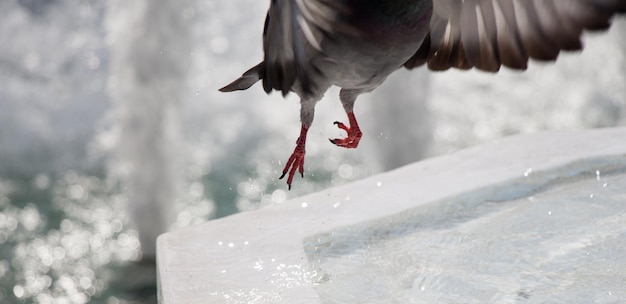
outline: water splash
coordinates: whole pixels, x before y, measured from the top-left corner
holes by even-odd
[[[181,150],[180,135],[180,104],[185,96],[187,71],[189,67],[189,26],[183,14],[188,6],[187,1],[115,1],[110,4],[108,26],[110,34],[109,41],[111,49],[111,75],[109,81],[109,91],[114,104],[112,115],[115,122],[110,131],[115,133],[118,161],[116,169],[123,175],[128,184],[128,192],[134,223],[139,231],[143,255],[156,256],[155,240],[157,236],[166,231],[174,221],[172,206],[176,199],[181,175],[179,171]]]

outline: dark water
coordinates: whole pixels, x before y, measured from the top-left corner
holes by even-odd
[[[0,242],[2,246],[0,250],[0,300],[4,303],[32,302],[45,303],[85,303],[89,301],[96,303],[115,303],[116,298],[131,297],[132,293],[125,294],[111,288],[111,284],[119,274],[135,266],[132,262],[140,259],[139,245],[136,232],[128,227],[129,220],[125,210],[127,201],[119,184],[96,174],[69,170],[60,176],[40,174],[18,178],[12,176],[11,180],[3,180],[0,187]]]

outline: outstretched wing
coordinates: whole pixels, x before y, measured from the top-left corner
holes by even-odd
[[[613,15],[619,12],[626,12],[626,0],[433,0],[434,10],[430,25],[430,33],[416,54],[404,65],[409,69],[426,63],[431,70],[445,70],[450,68],[469,69],[473,67],[486,71],[498,71],[502,65],[515,69],[526,69],[529,58],[540,60],[555,60],[561,50],[577,50],[582,48],[581,37],[583,29],[594,30],[607,28]]]
[[[261,72],[264,90],[269,93],[273,89],[280,90],[285,96],[290,90],[297,79],[300,83],[303,91],[311,91],[313,84],[311,80],[313,75],[322,73],[309,61],[312,56],[323,54],[321,45],[323,39],[328,39],[339,26],[338,21],[342,14],[346,13],[346,9],[333,0],[272,0],[265,23],[263,47],[264,47],[264,68]]]

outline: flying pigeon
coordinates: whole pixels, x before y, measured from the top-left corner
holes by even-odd
[[[313,120],[315,106],[332,84],[341,88],[340,99],[348,118],[348,125],[335,121],[337,127],[347,132],[347,138],[329,140],[335,145],[346,148],[356,148],[362,135],[353,112],[354,103],[358,95],[374,90],[393,72],[403,67],[409,69],[425,65],[431,70],[440,71],[451,68],[466,69],[476,68],[487,72],[496,72],[503,66],[524,71],[530,58],[538,60],[555,60],[561,50],[582,50],[581,37],[583,30],[599,30],[608,28],[613,15],[626,12],[626,0],[272,0],[266,17],[263,38],[264,57],[262,62],[248,70],[240,78],[219,90],[225,92],[247,89],[261,79],[265,92],[281,91],[283,96],[293,91],[300,97],[301,109],[300,113],[301,129],[295,148],[284,168],[280,180],[286,176],[289,190],[297,170],[303,178],[306,137]]]

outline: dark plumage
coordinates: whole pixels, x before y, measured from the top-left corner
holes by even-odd
[[[561,50],[577,50],[582,48],[581,37],[583,30],[596,30],[608,28],[613,14],[626,12],[626,0],[272,0],[266,19],[263,38],[264,60],[220,91],[245,90],[261,79],[265,91],[279,90],[284,95],[293,90],[301,99],[301,132],[294,151],[284,168],[282,178],[288,173],[287,183],[290,189],[296,170],[303,176],[306,135],[313,119],[315,105],[331,85],[341,86],[340,98],[349,120],[349,126],[334,122],[349,135],[344,139],[334,139],[330,142],[342,147],[356,148],[362,135],[353,112],[353,106],[358,94],[371,91],[381,84],[389,74],[403,67],[410,69],[423,65],[433,70],[476,68],[494,73],[504,66],[514,69],[526,69],[529,59],[554,60]]]

